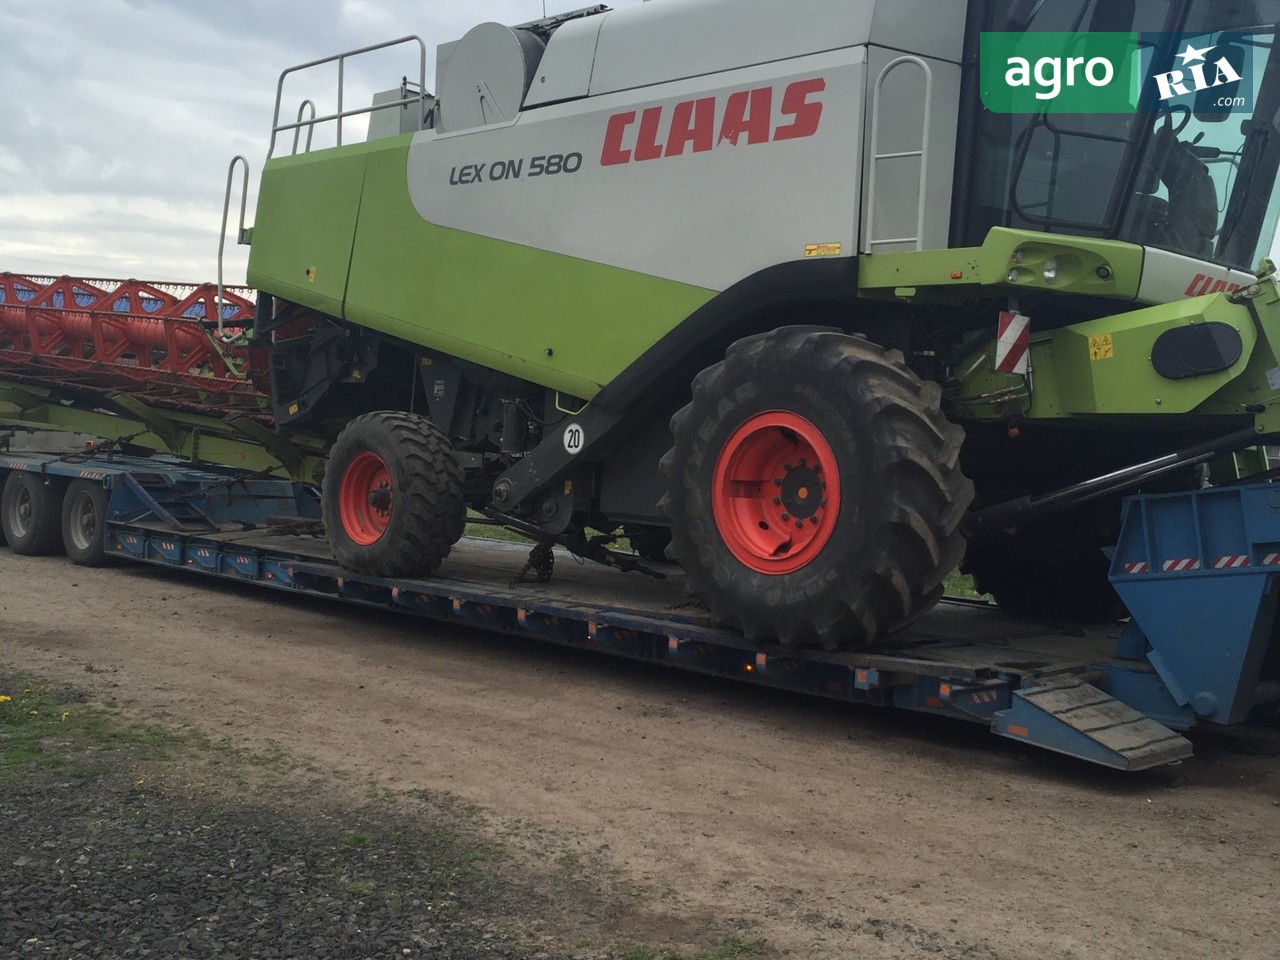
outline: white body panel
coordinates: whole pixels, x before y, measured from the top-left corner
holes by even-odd
[[[1255,277],[1248,273],[1228,268],[1156,248],[1147,247],[1144,251],[1143,270],[1137,298],[1140,302],[1152,304],[1167,303],[1188,297],[1233,290],[1254,282]]]
[[[417,135],[407,168],[411,199],[421,215],[432,223],[719,291],[769,265],[816,256],[853,256],[862,251],[946,247],[948,239],[965,3],[944,4],[922,19],[919,4],[837,0],[655,0],[647,4],[567,22],[556,29],[537,67],[518,118],[495,122],[478,101],[468,113],[449,101],[475,97],[477,64],[463,65],[468,40],[440,46],[442,128]],[[919,78],[899,70],[883,85],[880,152],[913,142],[924,158],[882,160],[876,167],[876,235],[910,235],[910,245],[876,245],[865,232],[862,196],[871,161],[865,128],[872,106],[866,66],[870,50],[878,73],[902,48],[921,58],[931,78],[927,103]],[[758,129],[731,136],[745,97],[755,122],[758,108],[772,111],[763,140]],[[572,172],[534,177],[535,158],[571,158]],[[787,125],[808,123],[821,110],[816,127],[778,135]],[[803,97],[792,85],[815,84]],[[515,62],[496,75],[516,75]]]
[[[419,214],[432,223],[716,290],[773,264],[801,259],[817,244],[825,256],[855,254],[865,94],[865,47],[852,48],[524,111],[516,122],[456,133],[421,132],[413,139],[408,162],[409,194]],[[721,138],[731,97],[768,89],[768,142],[754,142],[743,132],[736,145]],[[672,130],[681,103],[692,119],[714,101],[713,146],[704,150],[691,140],[672,153]],[[534,157],[581,156],[577,172],[531,176]],[[658,116],[655,141],[664,155],[642,160],[645,116]],[[811,117],[816,104],[821,115],[811,135],[778,138],[780,130]],[[787,93],[797,82],[812,91],[790,104],[801,109],[787,113]],[[610,145],[628,156],[627,162],[606,162]],[[611,137],[611,117],[634,116]]]
[[[866,254],[944,248],[948,246],[961,71],[959,65],[874,46],[870,47],[866,109],[868,132],[864,154],[864,198],[860,251]]]

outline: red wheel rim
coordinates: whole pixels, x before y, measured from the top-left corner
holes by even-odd
[[[791,412],[771,411],[755,415],[738,427],[723,446],[715,467],[712,496],[713,515],[720,535],[734,557],[749,569],[762,574],[783,575],[800,569],[817,557],[830,538],[839,514],[839,474],[833,451],[821,433],[811,422]]]
[[[356,544],[367,547],[382,537],[390,522],[392,509],[392,488],[390,472],[384,460],[373,452],[365,451],[356,455],[348,465],[342,477],[339,492],[339,513],[344,532]]]

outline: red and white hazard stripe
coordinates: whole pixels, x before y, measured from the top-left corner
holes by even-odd
[[[1029,317],[1016,312],[1002,311],[999,315],[995,362],[995,369],[999,372],[1024,375],[1028,372],[1029,350]]]
[[[1280,553],[1269,553],[1263,556],[1262,563],[1264,565],[1271,565],[1280,564]]]
[[[1146,573],[1150,571],[1150,566],[1146,561],[1132,562],[1124,564],[1124,569],[1125,573],[1129,574]]]
[[[1162,569],[1166,572],[1179,572],[1191,570],[1195,570],[1200,568],[1200,561],[1195,558],[1184,558],[1164,561]]]
[[[1227,569],[1247,567],[1251,564],[1248,555],[1229,555],[1215,558],[1212,565],[1216,569]]]

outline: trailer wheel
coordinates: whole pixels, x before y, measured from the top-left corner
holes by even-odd
[[[465,518],[460,469],[450,443],[433,423],[421,416],[391,411],[369,413],[353,420],[342,430],[329,455],[323,487],[322,504],[325,529],[336,560],[351,571],[386,577],[415,576],[433,573],[463,533]]]
[[[97,567],[105,565],[110,559],[105,547],[107,508],[110,496],[100,482],[78,479],[70,483],[63,498],[61,516],[61,533],[63,545],[68,558],[77,565]]]
[[[6,479],[0,498],[0,530],[11,549],[17,554],[30,556],[59,553],[61,546],[60,513],[60,486],[53,481],[29,472],[14,470]]]
[[[688,591],[702,599],[717,622],[742,630],[750,640],[776,639],[790,643],[817,640],[828,648],[866,644],[907,624],[940,598],[943,578],[959,563],[965,546],[958,526],[974,492],[957,465],[962,433],[941,414],[939,386],[919,379],[905,366],[901,354],[834,330],[790,326],[740,340],[729,348],[725,360],[702,371],[693,382],[693,401],[672,418],[674,445],[661,462],[668,489],[659,506],[673,526],[669,555],[684,566]]]

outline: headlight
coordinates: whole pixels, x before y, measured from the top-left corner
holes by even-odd
[[[1047,261],[1043,269],[1043,279],[1046,284],[1053,285],[1058,280],[1058,262],[1056,257]]]

